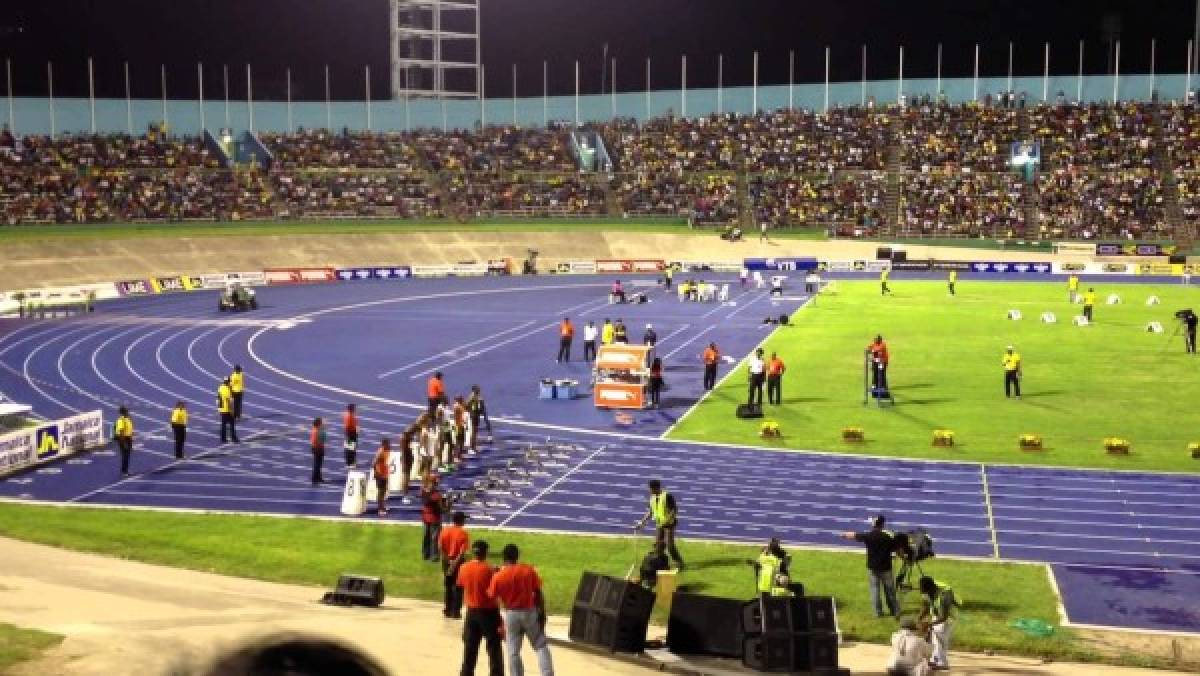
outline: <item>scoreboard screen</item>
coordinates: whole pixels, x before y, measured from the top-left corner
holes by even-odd
[[[1040,143],[1036,141],[1016,141],[1011,144],[1010,164],[1014,167],[1020,168],[1030,165],[1040,165]]]

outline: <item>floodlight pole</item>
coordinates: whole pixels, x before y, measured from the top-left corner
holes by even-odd
[[[47,65],[48,99],[49,107],[50,132],[51,138],[57,135],[54,98],[53,83],[53,75],[52,62],[48,60]]]
[[[825,52],[825,70],[824,93],[824,112],[828,114],[830,94],[830,47],[826,45]]]
[[[758,102],[758,90],[759,68],[759,58],[758,51],[753,51],[753,70],[752,109],[751,114],[756,115],[759,109]]]
[[[331,92],[329,67],[327,63],[324,67],[324,92],[325,98],[326,128],[327,131],[332,131],[331,98]]]
[[[199,114],[200,122],[200,129],[202,133],[206,128],[204,94],[203,63],[198,61],[197,65]],[[289,98],[290,96],[290,71],[289,73]]]
[[[972,96],[972,101],[978,101],[979,69],[979,45],[977,42],[974,47],[973,83]]]
[[[1050,52],[1050,43],[1046,41],[1044,49],[1044,60],[1043,83],[1043,91],[1042,100],[1044,104],[1048,99],[1048,82],[1049,74]]]
[[[718,69],[717,76],[718,80],[717,85],[717,114],[723,114],[723,53],[718,53]]]
[[[250,64],[246,63],[246,71],[248,118],[249,130],[252,134],[254,131],[254,112],[252,86],[252,73]]]
[[[160,81],[162,100],[162,119],[163,127],[169,131],[169,123],[167,99],[167,81],[165,68],[165,64],[160,64]]]
[[[681,117],[687,117],[687,63],[686,54],[681,56]]]
[[[794,50],[789,50],[788,101],[788,107],[789,111],[794,110]]]
[[[17,130],[15,119],[15,111],[13,87],[11,64],[11,59],[6,58],[5,62],[6,66],[7,89],[8,99],[8,124],[11,133],[16,134]]]
[[[1083,99],[1083,70],[1084,48],[1084,40],[1079,40],[1078,61],[1077,92],[1077,103],[1082,103]]]
[[[286,124],[287,132],[290,134],[294,131],[293,120],[292,93],[290,67],[285,68],[286,92],[286,109],[287,119]]]
[[[95,100],[94,77],[94,69],[92,57],[88,57],[87,62],[89,99],[90,119],[90,131],[92,135],[96,134],[96,119]]]
[[[936,71],[935,99],[940,99],[940,95],[942,90],[942,44],[938,43],[937,48]]]
[[[126,60],[123,64],[126,103],[127,131],[132,137],[133,133],[132,109],[131,100],[131,90],[129,65]]]
[[[1118,101],[1119,75],[1120,67],[1120,40],[1115,41],[1115,57],[1113,79],[1113,102],[1115,105]]]

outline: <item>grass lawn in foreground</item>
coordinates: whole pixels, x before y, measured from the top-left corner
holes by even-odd
[[[420,560],[421,529],[414,527],[301,519],[76,508],[59,508],[0,504],[0,535],[142,561],[251,578],[332,588],[339,574],[346,571],[383,577],[388,594],[430,600],[441,599],[440,566]],[[1077,659],[1096,659],[1065,629],[1048,638],[1031,638],[1007,625],[1017,617],[1036,618],[1057,625],[1056,601],[1043,566],[932,559],[925,571],[952,585],[967,603],[955,640],[956,648]],[[522,558],[537,566],[543,578],[551,613],[568,614],[582,570],[624,577],[632,562],[647,550],[649,539],[583,537],[482,530],[468,526],[473,538],[489,540],[497,564],[499,548],[512,541],[522,548]],[[869,601],[863,553],[793,550],[795,573],[812,595],[832,595],[837,599],[840,625],[847,638],[884,643],[896,627],[892,620],[875,618]],[[757,555],[758,547],[682,542],[681,547],[690,564],[680,581],[695,593],[747,599],[753,595],[753,576],[747,560]],[[917,608],[917,594],[908,594],[905,607]]]
[[[1070,322],[1082,307],[1069,305],[1065,283],[959,281],[957,297],[949,297],[944,281],[905,281],[902,275],[893,278],[894,296],[882,297],[876,281],[836,282],[838,291],[797,312],[790,326],[777,329],[764,344],[768,354],[777,350],[786,363],[783,407],[766,406],[766,418],[779,422],[784,437],[770,446],[906,457],[1147,470],[1200,471],[1200,462],[1188,455],[1187,443],[1200,440],[1200,357],[1185,354],[1182,336],[1172,337],[1175,310],[1200,306],[1200,288],[1175,285],[1097,284],[1096,324],[1079,328]],[[671,434],[675,438],[760,445],[757,421],[735,419],[734,406],[746,400],[745,364],[738,365],[734,374],[678,424]],[[886,338],[891,356],[889,379],[896,407],[863,406],[864,348],[878,332]],[[1023,356],[1023,399],[1005,399],[1001,357],[1009,343]],[[1129,457],[1106,455],[1101,441],[1110,435],[1131,440]],[[1020,452],[1017,441],[1022,433],[1042,434],[1046,448],[1041,452]],[[933,429],[953,429],[956,445],[951,449],[931,447]],[[847,426],[863,426],[867,441],[857,444],[842,442],[841,429]],[[1163,323],[1166,334],[1147,333],[1144,326],[1153,319]],[[1039,316],[1046,311],[1056,314],[1058,323],[1041,323]],[[1016,322],[1005,318],[1009,309],[1020,310],[1024,318]],[[1122,305],[1103,304],[1109,293],[1119,294]],[[1150,294],[1160,297],[1161,305],[1145,306]]]
[[[0,623],[0,674],[6,667],[35,658],[44,651],[57,645],[63,640],[63,636],[35,630],[21,628],[10,624]]]

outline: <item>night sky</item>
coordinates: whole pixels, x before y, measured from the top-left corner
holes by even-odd
[[[482,0],[483,52],[489,96],[509,96],[512,64],[517,63],[520,96],[540,95],[542,59],[550,61],[550,94],[573,93],[573,60],[580,60],[584,94],[600,92],[603,45],[618,62],[617,91],[643,89],[645,58],[652,58],[654,89],[679,87],[679,55],[688,54],[688,88],[715,86],[717,53],[725,54],[725,86],[750,84],[752,51],[760,51],[760,83],[787,83],[789,49],[796,53],[796,82],[823,80],[825,45],[832,47],[832,77],[834,81],[859,79],[861,45],[868,44],[868,78],[895,78],[898,46],[905,45],[905,78],[934,75],[937,42],[943,43],[944,77],[970,76],[974,43],[982,44],[981,75],[1005,75],[1009,40],[1015,43],[1014,73],[1041,74],[1043,42],[1052,42],[1051,72],[1076,73],[1078,40],[1086,40],[1085,72],[1109,73],[1111,56],[1106,37],[1120,34],[1122,72],[1148,72],[1151,38],[1158,38],[1157,72],[1183,72],[1194,23],[1195,0],[689,0]],[[94,56],[98,96],[124,97],[122,62],[130,62],[134,97],[159,97],[159,64],[166,64],[171,98],[196,98],[196,61],[204,62],[206,98],[221,97],[221,64],[229,64],[232,96],[245,96],[245,63],[253,64],[255,99],[284,99],[284,68],[291,66],[294,99],[322,99],[324,64],[331,68],[334,99],[362,99],[365,64],[371,67],[373,97],[384,98],[388,93],[387,1],[376,0],[7,0],[0,12],[0,57],[11,58],[17,95],[46,95],[46,61],[54,61],[55,96],[87,96],[86,58]]]

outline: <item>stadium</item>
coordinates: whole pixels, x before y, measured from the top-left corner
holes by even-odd
[[[134,1],[105,8],[52,0],[4,10],[0,30],[6,80],[0,122],[0,674],[513,674],[713,674],[1171,674],[1200,670],[1200,358],[1196,357],[1200,208],[1200,5],[1147,12],[1132,3],[913,3],[912,12],[871,1],[803,9],[771,0],[734,18],[714,3],[552,3],[545,0],[382,0],[360,3],[215,2],[202,13]]]

